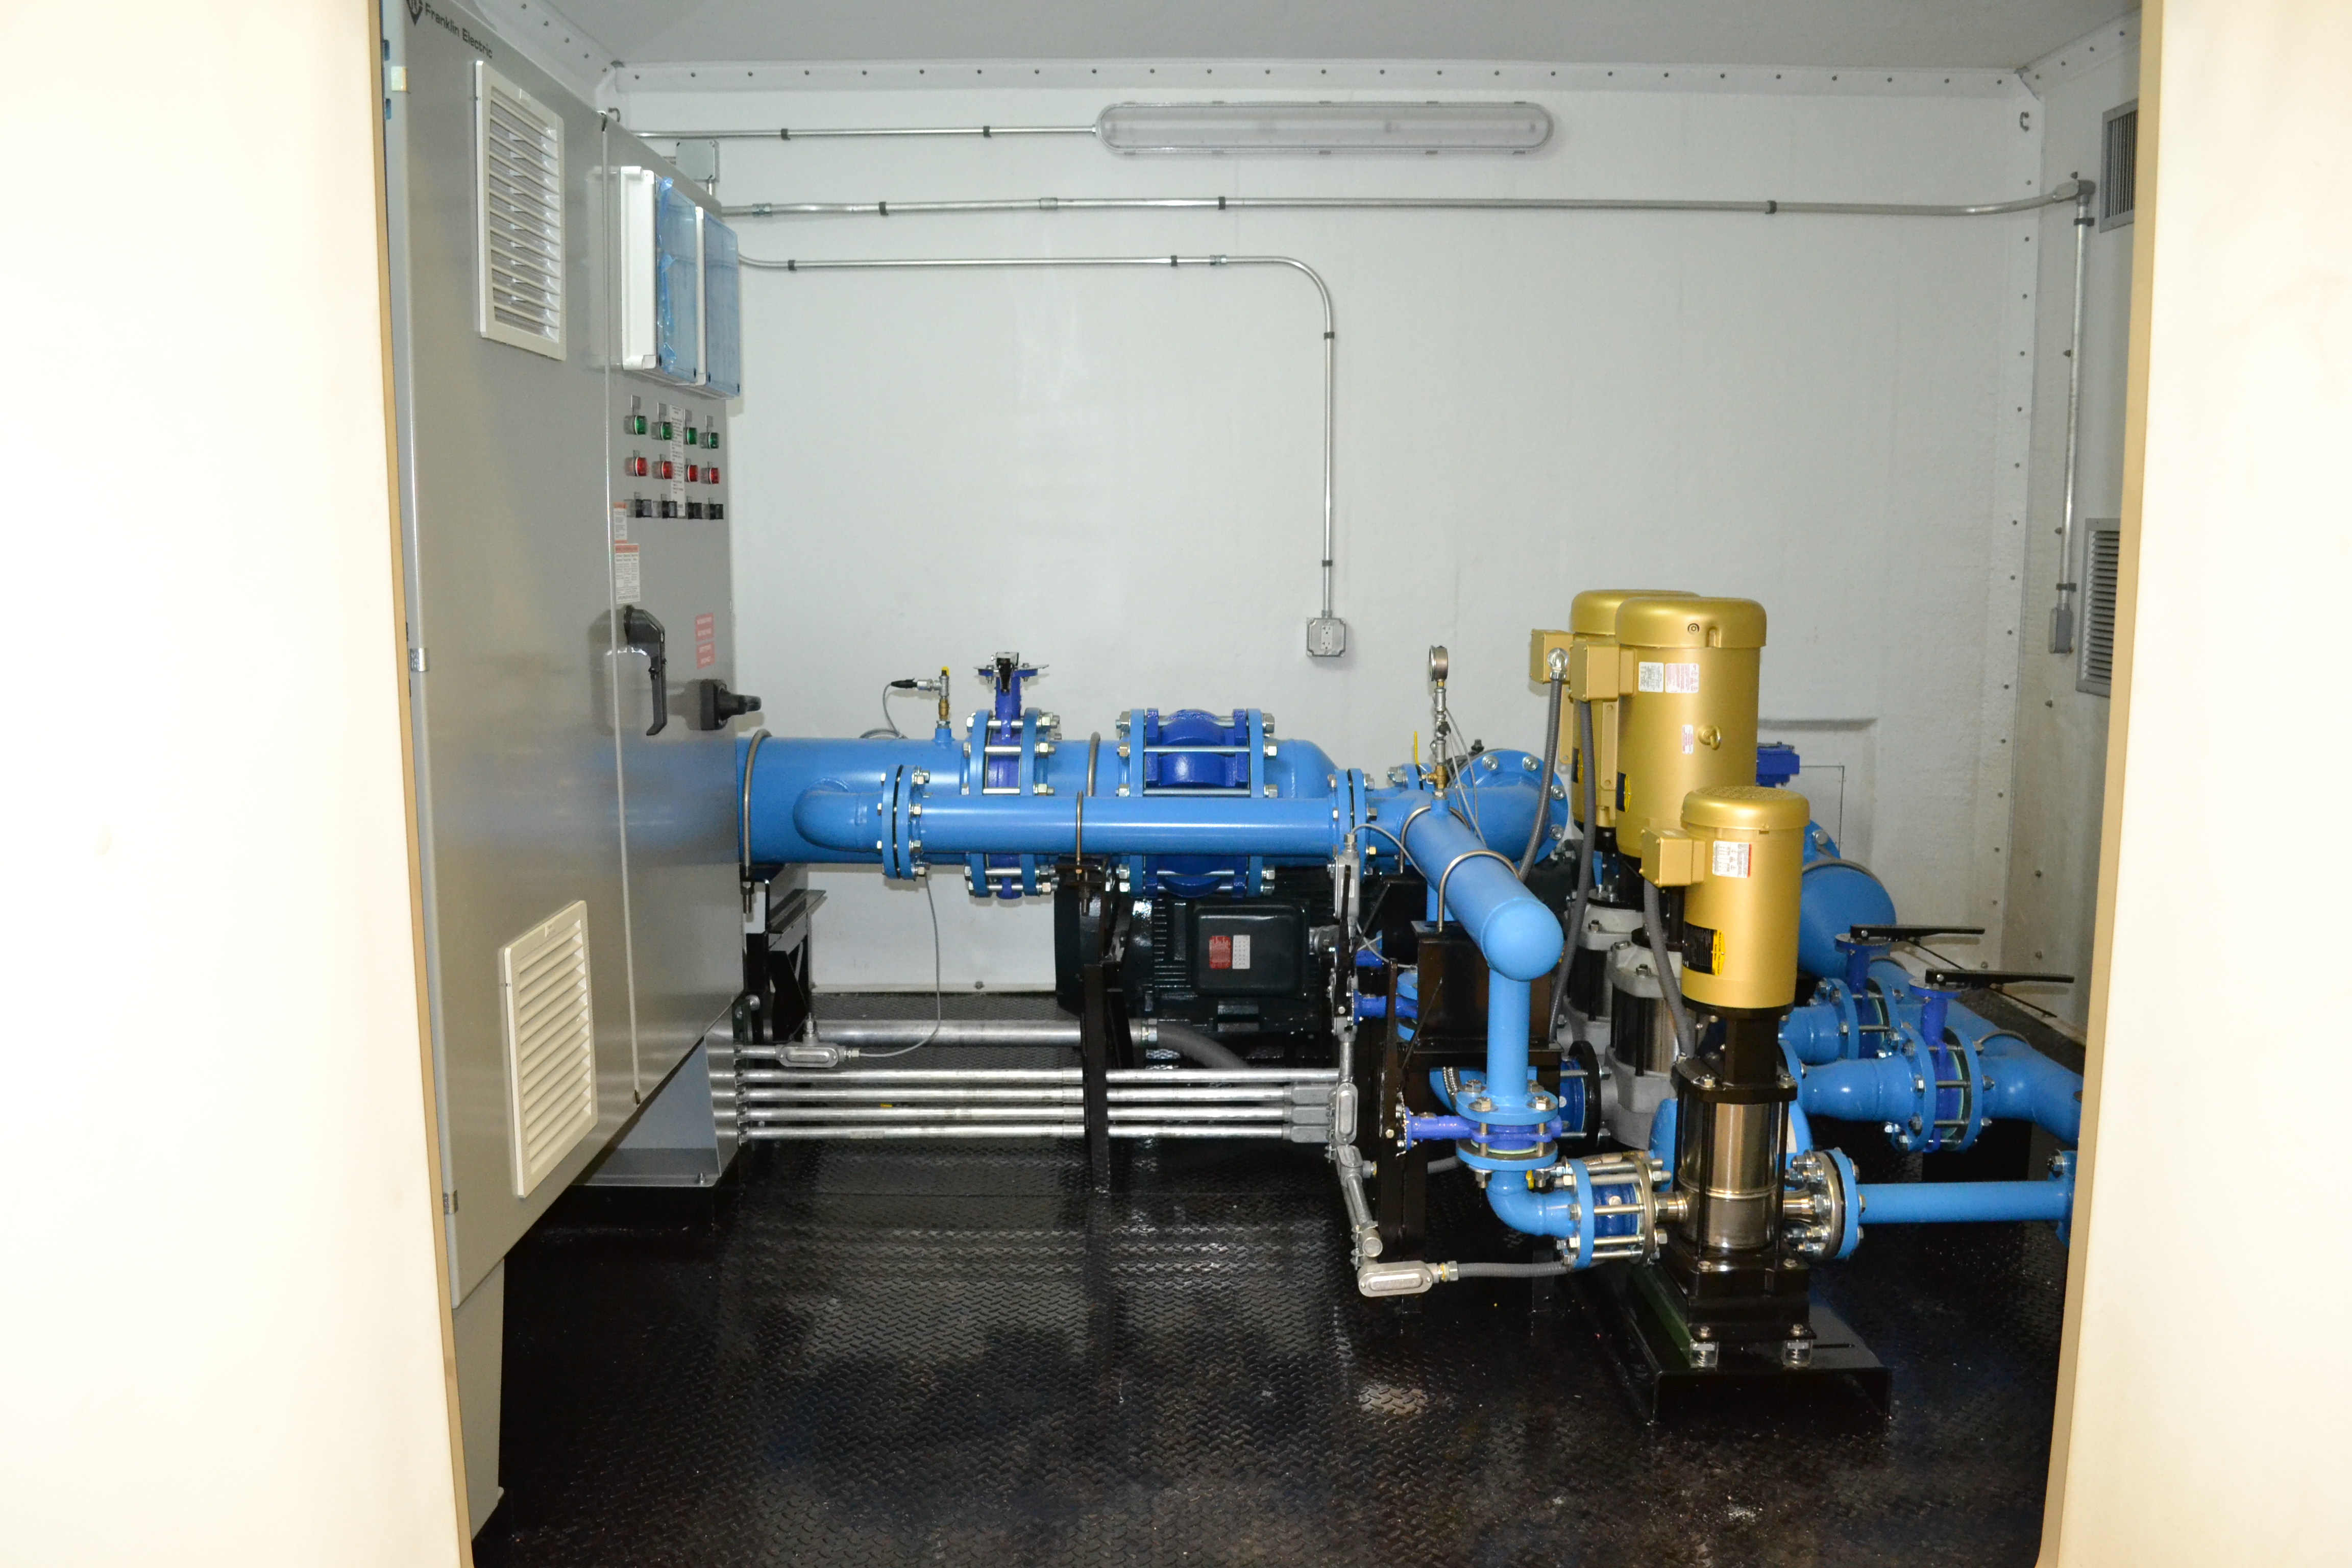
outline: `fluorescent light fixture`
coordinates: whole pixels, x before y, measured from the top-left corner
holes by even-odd
[[[1095,126],[1101,143],[1119,153],[1521,153],[1545,145],[1552,134],[1553,118],[1541,107],[1525,102],[1302,103],[1117,104],[1103,110]]]

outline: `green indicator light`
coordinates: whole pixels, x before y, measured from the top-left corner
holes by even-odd
[[[647,422],[646,417],[640,415],[632,416],[625,422],[626,433],[642,436],[647,432]]]
[[[657,427],[656,433],[659,438],[666,441],[673,438],[673,426],[670,422],[663,421]]]
[[[715,428],[706,433],[705,445],[709,448],[714,450],[718,448],[719,444],[719,437]]]

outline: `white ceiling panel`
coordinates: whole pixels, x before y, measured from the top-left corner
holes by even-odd
[[[560,0],[557,9],[628,63],[954,59],[1394,59],[2017,68],[2137,8],[2134,0]]]

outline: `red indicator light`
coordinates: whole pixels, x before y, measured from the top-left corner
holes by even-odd
[[[674,466],[669,460],[666,459],[661,462],[659,477],[665,479],[675,478]]]
[[[705,468],[705,478],[708,482],[715,485],[719,482],[719,471],[715,466]]]

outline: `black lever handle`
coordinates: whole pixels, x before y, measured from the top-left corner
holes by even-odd
[[[1907,924],[1859,925],[1850,927],[1849,941],[1866,945],[1883,945],[1904,942],[1915,942],[1938,936],[1983,935],[1986,928],[1947,925]]]
[[[1923,974],[1922,984],[1930,989],[1969,991],[2002,984],[2070,984],[2076,978],[2070,974],[2006,970],[1967,970],[1952,968],[1931,968]]]
[[[760,710],[762,703],[758,696],[731,692],[724,681],[713,679],[694,681],[697,696],[697,728],[702,731],[716,731],[739,715]]]
[[[660,733],[667,723],[666,630],[659,620],[637,605],[628,605],[623,610],[622,631],[624,639],[629,647],[647,655],[652,699],[653,722],[646,732],[649,736]]]

